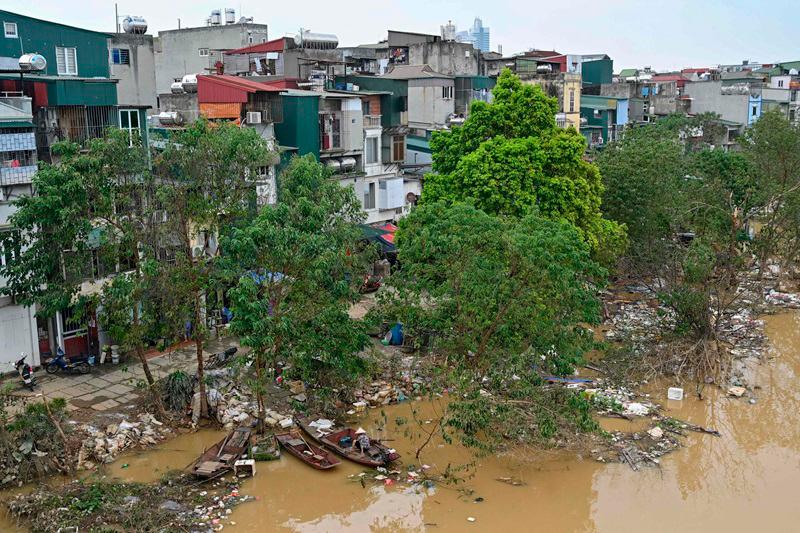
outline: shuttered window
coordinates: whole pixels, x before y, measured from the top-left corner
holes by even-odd
[[[129,49],[119,48],[112,48],[112,63],[120,65],[130,65],[130,58]]]
[[[77,52],[75,47],[56,47],[56,54],[57,70],[59,75],[68,75],[77,76],[78,74],[77,59]]]

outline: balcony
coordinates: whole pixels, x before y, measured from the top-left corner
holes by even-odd
[[[12,152],[30,150],[36,150],[36,141],[34,131],[23,133],[0,133],[0,152]]]
[[[363,115],[363,128],[382,128],[381,121],[381,115]]]
[[[5,186],[27,184],[31,183],[33,177],[37,170],[37,165],[28,165],[30,166],[8,167],[0,168],[0,186]]]

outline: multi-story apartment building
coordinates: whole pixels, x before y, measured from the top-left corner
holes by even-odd
[[[31,194],[31,181],[37,169],[37,154],[32,111],[32,100],[19,92],[0,92],[0,266],[13,260],[17,250],[13,238],[15,231],[8,220],[15,210],[11,203],[14,199]],[[39,347],[36,317],[32,308],[18,305],[11,296],[0,296],[0,366],[10,369],[9,363],[16,361],[23,352],[29,356],[28,363],[33,364],[39,362]],[[5,280],[0,276],[0,288],[5,287]]]

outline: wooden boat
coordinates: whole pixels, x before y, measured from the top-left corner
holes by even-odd
[[[341,461],[326,450],[320,447],[309,444],[298,430],[286,433],[276,434],[275,437],[281,445],[285,448],[287,452],[314,468],[321,470],[325,470],[333,468],[341,464]]]
[[[309,419],[297,419],[298,425],[313,439],[337,454],[356,463],[372,467],[384,467],[399,459],[400,455],[377,440],[370,440],[370,447],[364,452],[354,445],[356,438],[355,430],[349,427],[332,427],[330,432],[322,433],[309,424],[313,421]],[[347,436],[352,444],[348,445],[341,443]]]
[[[248,449],[251,432],[251,428],[241,427],[231,432],[223,439],[212,446],[201,455],[190,467],[192,474],[201,478],[213,478],[233,469],[234,463],[241,458]]]

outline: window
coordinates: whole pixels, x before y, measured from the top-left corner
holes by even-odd
[[[784,80],[778,80],[778,88],[783,88],[784,86]]]
[[[198,52],[200,57],[207,57],[210,55],[209,50],[209,48],[199,48]]]
[[[137,109],[122,109],[119,111],[120,123],[120,129],[127,131],[129,135],[129,144],[133,147],[134,138],[140,134],[139,113]]]
[[[755,106],[752,106],[751,116],[756,117],[757,115],[758,107],[754,105]]]
[[[644,102],[643,103],[643,114],[645,115],[649,114],[649,103],[650,102],[646,101]]]
[[[119,48],[113,48],[111,52],[112,59],[112,63],[118,65],[130,65],[130,53],[129,49]]]
[[[8,266],[18,255],[20,250],[19,241],[19,231],[6,231],[0,232],[0,266]]]
[[[443,86],[442,89],[442,97],[445,99],[452,99],[453,97],[454,87],[452,86]]]
[[[267,38],[266,37],[262,37],[264,38],[261,38],[261,43],[265,43],[267,42]]]
[[[376,192],[375,183],[373,182],[367,185],[364,190],[363,203],[363,209],[375,209],[376,196]]]
[[[575,91],[574,89],[570,89],[569,94],[569,112],[573,114],[575,107]]]
[[[78,74],[77,59],[77,52],[75,47],[56,47],[56,55],[57,71],[59,75],[66,75],[77,76]]]
[[[4,22],[4,33],[6,38],[18,38],[17,24],[13,22]]]
[[[366,164],[375,164],[380,162],[378,155],[379,147],[379,137],[367,137],[366,141],[365,160]]]
[[[405,161],[405,136],[392,136],[392,161]]]

